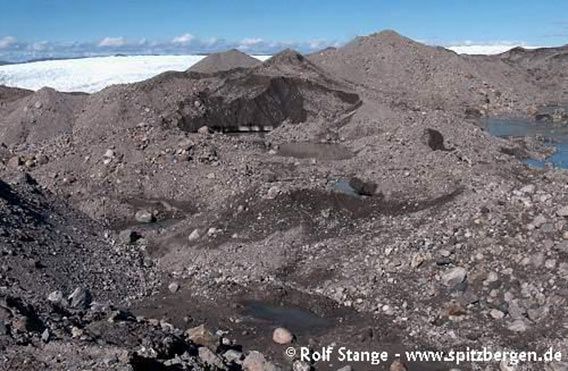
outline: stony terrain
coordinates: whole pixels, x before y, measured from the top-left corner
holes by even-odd
[[[226,71],[237,68],[247,68],[259,65],[261,62],[257,59],[235,49],[233,49],[225,52],[212,54],[203,60],[195,64],[188,69],[189,71],[201,73],[214,73],[222,71]]]
[[[568,351],[566,306],[568,270],[568,178],[564,170],[527,168],[520,160],[543,149],[537,141],[495,139],[479,127],[485,116],[522,116],[562,123],[566,91],[564,48],[533,51],[514,50],[494,57],[462,57],[446,49],[427,47],[387,30],[307,57],[287,49],[262,64],[250,64],[234,51],[202,60],[206,70],[165,73],[144,82],[110,87],[96,94],[63,94],[47,88],[36,92],[0,87],[0,191],[2,206],[0,213],[0,369],[250,369],[378,369],[368,364],[304,363],[284,355],[287,345],[319,347],[333,343],[366,350],[440,350],[478,348]],[[492,363],[459,365],[462,370],[564,370],[562,363],[513,366]],[[450,370],[455,364],[406,364],[409,370]],[[390,359],[383,369],[407,369]]]

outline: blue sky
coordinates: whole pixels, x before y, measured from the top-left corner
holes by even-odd
[[[568,0],[529,0],[398,0],[351,0],[289,0],[285,1],[253,0],[41,0],[2,0],[0,7],[0,59],[18,60],[36,57],[109,54],[114,53],[173,53],[206,52],[233,47],[256,53],[269,53],[282,47],[290,46],[306,51],[345,42],[358,35],[364,35],[384,29],[393,29],[416,40],[439,45],[457,45],[466,43],[487,44],[505,43],[544,46],[568,44]]]

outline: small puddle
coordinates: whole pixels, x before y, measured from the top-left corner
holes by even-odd
[[[529,121],[530,120],[490,118],[486,120],[482,123],[482,127],[492,135],[503,138],[519,138],[528,137],[541,138],[547,146],[555,147],[556,152],[545,160],[528,159],[523,162],[531,167],[538,168],[543,168],[548,165],[552,165],[554,167],[568,169],[568,125]]]
[[[296,333],[311,332],[328,328],[332,325],[329,320],[323,318],[311,312],[301,308],[292,306],[280,306],[257,301],[249,301],[244,303],[245,307],[244,314],[251,317],[255,320],[267,323],[273,326],[282,326],[287,328]]]
[[[354,153],[346,146],[339,144],[320,143],[298,142],[296,143],[284,143],[279,146],[278,155],[286,157],[292,157],[301,159],[312,158],[319,160],[345,160],[354,157]]]
[[[359,198],[360,196],[358,192],[353,188],[348,179],[342,178],[335,181],[332,186],[332,190],[352,197]]]

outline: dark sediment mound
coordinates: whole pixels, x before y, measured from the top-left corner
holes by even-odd
[[[64,134],[70,134],[77,114],[86,96],[85,94],[79,94],[61,93],[49,88],[43,88],[34,93],[18,90],[9,92],[13,99],[3,100],[4,104],[0,105],[0,140],[8,144],[19,144],[27,141],[37,143],[51,139]]]
[[[563,47],[543,48],[533,49],[515,48],[499,55],[494,57],[517,69],[521,73],[528,75],[527,78],[543,91],[548,93],[547,101],[563,104],[568,104],[568,72],[566,72],[566,63],[568,63],[568,45]]]
[[[283,122],[300,123],[317,116],[327,117],[331,119],[356,107],[359,102],[358,95],[350,92],[348,88],[332,80],[326,73],[310,62],[303,55],[291,50],[285,50],[259,66],[243,72],[239,71],[225,76],[215,89],[204,90],[199,94],[198,107],[195,101],[181,102],[178,109],[176,121],[181,129],[188,131],[195,131],[203,126],[220,131],[259,131],[270,130],[278,126]]]
[[[257,69],[260,73],[267,74],[275,74],[290,75],[296,77],[300,76],[307,79],[312,79],[325,82],[332,85],[339,85],[338,80],[329,75],[328,72],[312,63],[308,58],[296,51],[291,49],[285,49],[264,62],[261,66],[257,67]]]
[[[60,291],[65,295],[69,295],[78,287],[88,287],[97,301],[111,300],[118,303],[145,293],[147,283],[142,272],[142,257],[137,252],[112,246],[113,242],[104,237],[104,229],[98,224],[48,193],[42,191],[35,181],[28,175],[23,175],[12,186],[0,180],[0,253],[3,267],[8,267],[0,275],[0,287],[9,287],[10,294],[33,300],[44,300],[52,291]]]
[[[528,49],[521,47],[516,47],[498,55],[497,57],[508,62],[521,62],[525,63],[529,62],[533,62],[545,59],[552,59],[564,57],[568,54],[568,46],[556,47],[539,48],[533,49]]]
[[[19,99],[28,95],[33,94],[33,92],[29,90],[17,88],[9,87],[0,84],[0,107],[12,101]]]
[[[263,63],[267,66],[276,65],[301,65],[307,62],[306,58],[298,52],[292,49],[286,49],[276,54]]]
[[[195,116],[183,114],[178,127],[188,131],[195,131],[202,126],[207,126],[213,130],[224,131],[260,131],[271,130],[285,121],[292,123],[301,123],[318,115],[331,118],[346,112],[356,106],[360,99],[356,94],[334,89],[313,81],[281,76],[270,76],[253,73],[228,82],[210,94],[204,94],[200,97],[204,103],[204,110]]]
[[[528,104],[534,100],[524,97],[532,94],[538,96],[533,86],[516,70],[502,61],[462,56],[443,48],[424,45],[402,36],[393,31],[385,31],[369,36],[357,38],[343,47],[310,55],[310,60],[339,77],[379,93],[383,96],[389,96],[398,102],[411,106],[424,106],[436,109],[445,109],[468,105],[474,106],[485,111],[506,109],[514,101],[524,100]]]
[[[359,97],[347,85],[337,82],[324,71],[296,52],[286,51],[257,66],[246,69],[236,69],[213,74],[167,73],[137,84],[108,88],[88,98],[82,111],[76,120],[75,135],[103,138],[124,129],[133,129],[144,122],[152,126],[162,124],[193,132],[205,125],[214,130],[231,132],[271,130],[285,121],[299,123],[318,116],[334,119],[359,105]]]
[[[195,64],[188,69],[189,72],[207,73],[207,74],[231,70],[237,68],[249,68],[261,64],[261,62],[255,58],[235,49],[233,49],[225,52],[212,54]]]

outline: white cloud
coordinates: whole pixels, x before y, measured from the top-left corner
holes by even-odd
[[[272,55],[286,48],[292,48],[304,53],[308,53],[329,46],[339,46],[338,42],[319,40],[296,42],[289,42],[266,40],[259,38],[247,38],[240,40],[228,40],[221,38],[199,38],[187,33],[170,40],[162,41],[141,38],[129,40],[122,37],[107,37],[101,40],[93,41],[62,42],[52,41],[29,42],[19,41],[11,37],[0,38],[0,60],[14,62],[28,61],[32,59],[49,58],[68,58],[94,56],[104,56],[120,51],[121,54],[131,55],[144,54],[160,54],[164,55],[181,54],[197,54],[224,51],[235,48],[251,54],[262,55]]]
[[[241,40],[240,44],[242,45],[246,45],[251,46],[259,44],[263,42],[263,39],[259,38],[246,38],[242,40]]]
[[[191,34],[187,33],[176,37],[172,39],[172,43],[179,44],[187,44],[194,40],[196,38]]]
[[[240,41],[237,47],[239,49],[245,50],[249,50],[252,48],[262,46],[266,44],[263,39],[259,38],[245,38]]]
[[[101,47],[118,47],[123,46],[126,44],[126,40],[122,37],[107,37],[105,38],[99,42],[98,46]]]
[[[42,42],[36,42],[30,45],[30,48],[34,51],[43,51],[48,49],[49,47],[49,42],[45,41],[40,41]]]
[[[490,55],[499,54],[520,46],[526,49],[534,49],[542,46],[527,45],[526,43],[503,42],[489,43],[477,43],[470,41],[465,41],[465,42],[458,44],[446,46],[446,48],[455,52],[459,54],[480,55]]]
[[[5,49],[11,46],[16,43],[16,39],[14,37],[10,36],[5,36],[7,37],[0,38],[0,49]]]

